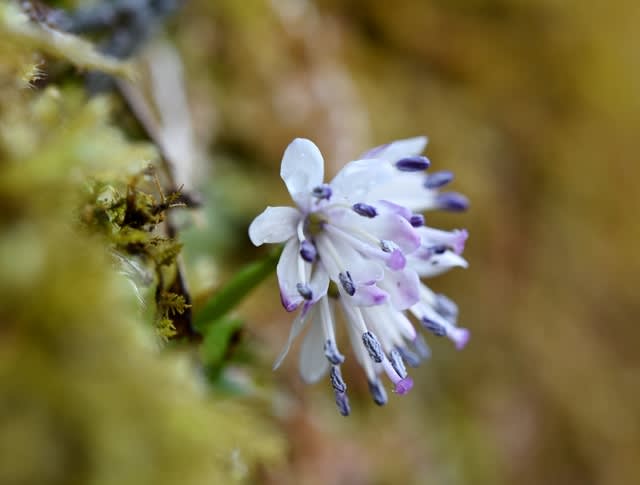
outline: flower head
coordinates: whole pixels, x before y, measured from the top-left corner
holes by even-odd
[[[345,415],[349,414],[349,403],[339,366],[345,360],[336,344],[334,309],[336,304],[341,308],[355,355],[366,374],[374,401],[381,406],[387,402],[386,390],[377,376],[384,374],[389,378],[397,395],[405,394],[414,386],[404,364],[414,366],[430,352],[407,316],[412,315],[429,330],[438,335],[448,335],[460,348],[466,341],[469,332],[456,326],[457,307],[450,301],[433,294],[420,280],[420,276],[432,276],[454,266],[467,266],[461,255],[467,235],[466,231],[441,231],[425,226],[421,211],[438,208],[452,209],[453,203],[444,204],[439,189],[453,178],[444,172],[426,175],[430,160],[420,155],[426,145],[426,138],[418,137],[391,143],[371,150],[360,159],[350,162],[328,183],[324,183],[324,161],[318,148],[308,139],[296,139],[287,147],[282,161],[281,174],[296,207],[269,207],[252,222],[248,234],[255,245],[266,243],[285,243],[277,268],[282,303],[287,311],[301,309],[292,326],[287,344],[273,367],[278,367],[304,326],[309,326],[300,354],[300,372],[305,381],[313,383],[329,372],[339,411]],[[459,195],[456,211],[463,205]]]

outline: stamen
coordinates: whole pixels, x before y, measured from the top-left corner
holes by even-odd
[[[404,395],[408,393],[413,387],[413,381],[411,377],[407,376],[401,380],[396,383],[395,384],[395,392],[400,395]]]
[[[438,245],[432,246],[428,248],[432,255],[433,254],[442,254],[447,251],[448,247],[446,245],[440,244],[442,245]]]
[[[414,227],[420,227],[424,226],[425,222],[425,217],[421,214],[414,214],[410,217],[409,221],[413,228]]]
[[[357,203],[352,206],[353,211],[360,215],[364,217],[371,218],[375,217],[378,213],[375,207],[367,204],[361,203]]]
[[[380,381],[376,380],[377,381],[369,381],[369,389],[374,401],[377,405],[382,406],[386,404],[388,400],[386,391]]]
[[[408,172],[416,172],[426,170],[430,165],[430,161],[426,157],[422,156],[416,156],[412,157],[408,157],[397,161],[395,165],[398,170]]]
[[[403,359],[411,367],[419,367],[421,359],[419,355],[412,351],[407,348],[401,347],[396,347],[397,351],[399,352]]]
[[[362,334],[362,340],[364,345],[373,361],[377,363],[381,363],[383,361],[384,355],[380,344],[376,337],[371,333],[371,332],[367,331]]]
[[[317,256],[317,250],[315,246],[312,241],[306,239],[301,242],[300,247],[300,255],[303,259],[309,263],[313,263]]]
[[[469,206],[469,202],[467,198],[461,194],[454,192],[446,192],[437,195],[436,200],[436,204],[438,208],[451,211],[458,212],[467,210]]]
[[[454,323],[457,321],[458,313],[458,307],[455,302],[450,299],[442,294],[436,294],[436,311],[445,318],[450,321]]]
[[[345,359],[344,356],[340,354],[334,341],[332,340],[326,340],[324,347],[324,351],[325,355],[331,364],[336,365],[343,363]]]
[[[347,393],[343,393],[335,391],[335,396],[336,404],[338,408],[341,415],[346,417],[350,415],[350,407],[348,398],[346,394]]]
[[[432,320],[426,317],[422,317],[421,322],[426,329],[432,332],[435,336],[442,337],[446,336],[447,334],[445,327],[439,323]]]
[[[313,293],[311,289],[308,285],[301,283],[297,283],[296,288],[299,294],[306,300],[311,300],[313,297]]]
[[[401,354],[394,348],[389,355],[389,359],[396,373],[403,379],[407,377],[407,372]]]
[[[339,273],[339,280],[343,288],[348,295],[352,296],[356,293],[356,288],[349,271]]]
[[[413,344],[415,348],[418,355],[423,359],[428,359],[431,355],[431,351],[424,338],[421,334],[417,334],[415,340],[414,338]]]
[[[451,182],[454,178],[453,172],[447,171],[437,171],[439,172],[434,172],[428,175],[427,176],[423,184],[425,188],[430,189],[436,189],[444,186]]]
[[[326,200],[330,199],[330,198],[332,194],[332,190],[329,184],[323,184],[321,185],[316,187],[312,189],[312,195],[317,198],[320,199],[326,199]]]
[[[345,393],[347,388],[347,387],[342,377],[340,369],[336,364],[331,367],[330,376],[331,384],[334,390],[338,393]]]

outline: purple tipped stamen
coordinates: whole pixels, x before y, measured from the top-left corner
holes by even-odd
[[[378,406],[382,406],[386,404],[388,399],[386,392],[383,386],[379,380],[374,381],[369,381],[369,389],[374,401]]]
[[[363,343],[369,354],[372,360],[377,363],[382,363],[384,356],[381,345],[376,337],[372,333],[367,331],[368,332],[363,333],[362,338]]]
[[[400,395],[406,395],[413,387],[413,381],[411,377],[408,376],[395,383],[395,392]]]
[[[436,199],[436,203],[438,208],[455,212],[458,212],[467,210],[469,206],[469,202],[467,198],[461,194],[454,192],[446,192],[437,195]]]
[[[401,378],[405,378],[407,376],[407,372],[401,355],[398,350],[394,349],[389,353],[389,359],[394,370]]]
[[[458,312],[458,307],[455,302],[450,299],[442,294],[436,294],[436,311],[442,316],[449,321],[453,323],[457,322]]]
[[[423,171],[427,169],[430,165],[430,161],[426,157],[422,156],[415,156],[413,157],[408,157],[397,161],[395,165],[398,170],[406,172],[414,172]]]
[[[409,348],[398,347],[397,350],[400,354],[405,362],[411,367],[415,368],[419,366],[421,361],[421,357],[416,353],[408,349]]]
[[[317,256],[317,250],[315,246],[312,241],[308,240],[303,240],[300,245],[300,257],[307,262],[312,263],[316,260]]]
[[[423,359],[428,359],[431,355],[431,351],[424,338],[421,334],[417,334],[413,342],[413,345],[418,355]]]
[[[340,283],[345,291],[349,296],[353,296],[356,292],[356,288],[351,276],[347,270],[346,272],[342,272],[338,275]]]
[[[335,343],[333,340],[326,340],[324,347],[324,352],[326,357],[331,364],[336,365],[343,363],[345,359],[343,355],[339,352]]]
[[[424,187],[428,189],[436,189],[444,186],[450,183],[454,178],[453,172],[447,171],[437,171],[439,172],[434,172],[428,175],[427,176],[424,182]]]
[[[372,218],[378,215],[376,208],[370,205],[363,203],[357,203],[352,206],[352,208],[358,215],[369,218]]]
[[[447,332],[444,326],[426,317],[422,317],[421,322],[425,328],[431,332],[436,336],[443,337],[447,335]]]
[[[332,191],[331,187],[327,184],[323,184],[321,185],[316,187],[312,189],[312,195],[317,198],[320,199],[330,199],[331,195],[332,195]]]

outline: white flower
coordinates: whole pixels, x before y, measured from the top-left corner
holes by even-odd
[[[430,352],[421,336],[417,334],[406,313],[410,312],[426,327],[438,335],[449,335],[458,345],[469,336],[467,331],[456,327],[455,322],[438,307],[438,297],[419,281],[419,276],[432,276],[454,266],[467,266],[461,255],[467,231],[440,231],[424,226],[424,217],[416,211],[442,207],[437,189],[452,178],[443,171],[432,180],[424,172],[430,161],[420,154],[426,145],[426,138],[419,137],[388,144],[369,151],[361,159],[348,163],[329,184],[323,183],[324,162],[318,149],[310,140],[296,139],[286,148],[280,173],[297,207],[269,207],[252,222],[248,234],[255,245],[266,243],[285,243],[277,268],[282,304],[289,312],[302,307],[292,326],[288,341],[273,368],[279,366],[304,326],[310,327],[303,341],[299,362],[300,374],[306,382],[316,382],[329,371],[339,410],[344,416],[349,414],[349,404],[339,366],[345,360],[336,345],[334,310],[336,300],[344,315],[355,356],[366,373],[374,400],[379,406],[387,402],[387,396],[378,376],[386,373],[398,394],[406,394],[414,383],[407,374],[405,362],[414,367]],[[450,309],[456,305],[448,300]]]

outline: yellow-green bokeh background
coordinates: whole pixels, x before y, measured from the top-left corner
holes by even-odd
[[[335,413],[328,384],[305,388],[295,373],[295,356],[274,376],[288,401],[282,414],[291,447],[288,466],[267,475],[272,483],[420,484],[631,484],[640,481],[640,415],[638,333],[640,260],[636,251],[640,239],[637,142],[640,125],[640,65],[637,30],[640,20],[640,5],[637,1],[477,0],[340,0],[191,1],[180,15],[174,32],[185,60],[199,134],[209,142],[214,163],[213,190],[233,194],[238,225],[235,243],[247,256],[259,253],[244,240],[241,226],[265,206],[288,202],[277,172],[282,152],[293,136],[311,137],[321,148],[332,171],[368,147],[402,137],[427,134],[433,169],[452,169],[458,175],[454,187],[473,201],[468,214],[433,214],[428,221],[443,227],[467,227],[470,233],[466,254],[471,266],[430,282],[460,303],[461,322],[472,330],[472,342],[460,353],[443,341],[433,343],[434,360],[415,373],[416,391],[404,398],[392,396],[386,409],[373,407],[356,366],[346,366],[355,415],[346,420]],[[243,307],[251,340],[262,347],[266,366],[285,340],[291,318],[280,309],[273,279]]]

